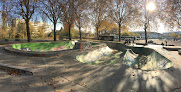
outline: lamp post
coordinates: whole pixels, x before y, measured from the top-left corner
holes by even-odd
[[[145,45],[149,44],[148,43],[147,38],[147,30],[149,23],[149,13],[153,11],[154,9],[155,11],[155,4],[152,2],[147,3],[147,0],[145,0],[145,21],[144,25],[145,35]]]

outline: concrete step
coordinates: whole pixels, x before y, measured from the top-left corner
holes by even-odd
[[[5,64],[0,63],[0,69],[5,71],[9,73],[9,74],[22,75],[34,75],[34,73],[32,73],[36,70],[26,68],[21,66],[16,66]]]

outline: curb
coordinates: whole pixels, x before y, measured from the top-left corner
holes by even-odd
[[[169,46],[171,47],[167,46],[164,46],[163,48],[170,51],[176,51],[181,50],[181,47],[179,46]]]
[[[181,50],[178,50],[179,55],[181,55]]]
[[[34,75],[33,70],[28,70],[27,68],[14,66],[0,63],[0,68],[1,70],[5,70],[5,71],[10,73],[11,74],[24,75],[22,74],[27,75]]]
[[[76,51],[80,49],[71,49],[59,51],[55,51],[43,52],[29,51],[25,51],[12,48],[12,45],[7,45],[9,46],[5,46],[4,49],[5,51],[11,53],[19,55],[27,56],[34,57],[45,57],[60,56],[62,54],[64,54],[68,52],[69,51]]]

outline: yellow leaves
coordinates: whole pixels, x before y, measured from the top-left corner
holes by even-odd
[[[14,75],[15,76],[19,74],[19,73],[12,70],[13,71],[9,71],[10,76],[11,75]]]
[[[75,88],[72,88],[71,91],[75,90]]]
[[[55,81],[54,77],[53,79],[52,77],[51,81]]]
[[[40,77],[40,79],[45,79],[42,77]]]
[[[102,23],[100,27],[99,26],[99,30],[107,29],[105,30],[109,31],[113,28],[117,28],[117,25],[116,24],[111,22],[107,20],[102,20]]]
[[[180,35],[176,33],[169,33],[170,38],[171,37],[180,38],[181,36],[181,35]]]
[[[55,90],[56,88],[56,87],[55,83],[50,83],[49,81],[48,85],[52,86]]]
[[[59,90],[55,90],[55,92],[62,92]]]
[[[37,85],[39,84],[34,84],[35,87],[39,86]]]
[[[8,76],[6,75],[2,76],[4,77]]]
[[[86,86],[88,85],[84,82],[79,84],[82,86],[88,87]]]

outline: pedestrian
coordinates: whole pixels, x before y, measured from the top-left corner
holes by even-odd
[[[131,44],[131,41],[130,38],[128,43]]]
[[[167,47],[167,41],[165,41],[166,45]]]
[[[163,42],[162,41],[161,45],[164,46]]]

